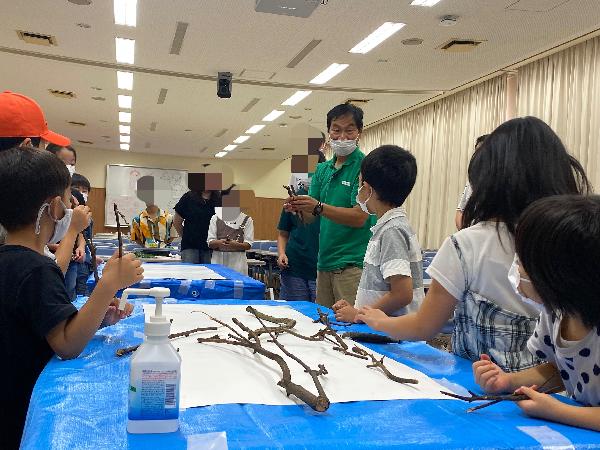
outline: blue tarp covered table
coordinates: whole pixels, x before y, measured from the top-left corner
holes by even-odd
[[[229,449],[298,449],[302,448],[353,449],[393,448],[414,449],[499,448],[521,449],[542,448],[542,444],[517,427],[526,427],[546,437],[546,448],[600,448],[600,433],[525,417],[514,403],[504,402],[474,413],[465,413],[469,404],[455,400],[422,400],[366,401],[334,404],[324,413],[318,413],[305,406],[231,405],[216,405],[182,410],[180,416],[180,430],[175,433],[160,435],[130,435],[126,433],[129,357],[117,358],[114,353],[118,348],[140,343],[139,333],[143,327],[143,310],[137,305],[134,315],[115,326],[100,330],[78,359],[69,361],[51,360],[41,375],[33,392],[22,443],[23,449],[111,449],[186,449],[198,434],[226,431]],[[471,362],[436,350],[422,343],[367,345],[381,353],[421,371],[435,379],[462,385],[468,389],[478,390],[471,376]],[[287,303],[306,315],[316,317],[316,305],[306,302]],[[209,304],[242,304],[277,305],[281,303],[265,301],[256,302],[221,300]],[[369,331],[365,325],[353,325],[352,330]],[[560,447],[570,441],[574,447]],[[227,389],[226,385],[214,389]]]
[[[265,287],[264,283],[239,273],[225,266],[216,264],[206,264],[205,266],[225,278],[221,280],[185,280],[172,278],[144,280],[138,284],[131,286],[135,288],[165,287],[170,289],[172,298],[194,300],[217,299],[263,300],[265,295]],[[95,287],[95,280],[93,274],[87,280],[88,293]],[[183,263],[168,265],[173,267],[187,265]],[[102,266],[97,270],[101,278]],[[144,263],[148,264],[160,264],[158,263]]]

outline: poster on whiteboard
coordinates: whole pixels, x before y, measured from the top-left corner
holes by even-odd
[[[174,207],[184,193],[188,192],[187,183],[188,172],[184,170],[141,167],[126,165],[107,165],[106,179],[105,226],[116,227],[116,222],[114,214],[113,203],[117,204],[119,209],[125,216],[129,223],[147,206],[137,198],[137,180],[145,176],[154,176],[154,196],[155,202],[160,209],[165,209],[174,214]]]

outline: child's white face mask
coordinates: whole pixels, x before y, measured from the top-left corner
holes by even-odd
[[[61,241],[64,237],[70,225],[72,217],[73,211],[72,209],[67,208],[65,204],[61,200],[61,204],[63,208],[64,214],[61,219],[56,219],[51,216],[49,208],[50,204],[45,202],[40,208],[37,218],[35,226],[35,232],[38,236],[40,233],[40,223],[43,212],[47,207],[47,212],[49,217],[55,222],[55,227],[54,232],[52,236],[48,242],[50,244],[55,244]]]
[[[530,306],[534,307],[537,311],[541,312],[543,309],[543,305],[536,301],[521,294],[518,288],[521,282],[531,283],[531,280],[525,278],[520,275],[519,268],[518,259],[516,255],[515,256],[512,263],[508,273],[508,278],[514,291],[521,301]]]
[[[368,197],[364,202],[360,201],[360,192],[364,186],[364,183],[359,189],[356,197],[356,201],[360,207],[362,211],[366,213],[366,214],[373,215],[368,209],[367,202],[371,199],[373,192],[372,188],[371,187],[371,192]]]

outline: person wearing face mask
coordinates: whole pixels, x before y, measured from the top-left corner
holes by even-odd
[[[378,309],[392,316],[399,316],[411,311],[416,311],[424,297],[422,273],[423,269],[420,244],[406,216],[405,210],[402,206],[415,184],[417,173],[417,164],[413,154],[397,146],[387,145],[373,150],[363,160],[361,166],[361,185],[356,200],[364,212],[377,217],[377,223],[372,229],[373,234],[368,244],[364,260],[364,266],[354,306],[342,299],[333,305],[337,321],[354,322],[359,308],[367,306]]]
[[[70,145],[65,146],[61,146],[54,144],[49,144],[46,149],[57,156],[66,165],[70,175],[72,176],[76,171],[75,167],[77,158],[76,150]]]
[[[87,280],[92,270],[91,258],[92,258],[91,254],[87,246],[85,249],[85,259],[82,263],[78,264],[78,268],[76,280],[76,295],[85,295],[87,292]],[[82,200],[77,199],[81,205],[88,205],[88,197],[91,190],[91,186],[89,180],[84,176],[75,172],[71,179],[71,188],[81,194]],[[86,229],[82,231],[82,235],[89,240],[93,237],[93,228],[94,222],[92,219],[89,226]],[[97,264],[99,264],[103,261],[97,256]]]
[[[252,218],[240,210],[245,192],[232,187],[222,193],[220,201],[222,206],[215,207],[215,213],[210,220],[207,238],[207,243],[212,252],[211,263],[224,265],[244,275],[248,275],[248,263],[246,255],[246,251],[250,249],[254,240],[254,227]]]
[[[493,131],[469,162],[468,176],[473,192],[466,205],[463,217],[463,228],[445,240],[427,271],[433,281],[418,311],[399,317],[389,317],[381,310],[363,307],[356,318],[377,330],[382,331],[402,340],[430,340],[442,331],[449,319],[454,318],[451,344],[453,353],[473,361],[479,360],[481,354],[487,354],[493,362],[504,370],[512,372],[527,369],[539,364],[540,358],[528,351],[527,342],[534,331],[540,312],[538,308],[523,302],[513,289],[508,276],[515,254],[515,231],[524,210],[536,200],[558,194],[583,194],[591,192],[591,187],[580,163],[568,153],[560,139],[548,125],[533,116],[507,121]]]
[[[361,275],[366,248],[371,234],[370,228],[375,222],[356,202],[359,186],[359,171],[364,155],[358,146],[358,140],[363,128],[363,110],[349,103],[336,106],[327,113],[327,125],[330,139],[329,144],[334,153],[333,159],[319,164],[312,179],[308,195],[295,196],[286,199],[284,207],[287,211],[302,211],[307,222],[313,217],[321,217],[319,244],[317,283],[317,304],[330,307],[339,300],[345,299],[350,304],[354,304]]]
[[[34,383],[54,353],[63,359],[77,358],[99,327],[112,325],[131,312],[132,306],[128,305],[122,314],[113,300],[116,292],[142,280],[144,272],[140,262],[131,253],[119,258],[117,253],[106,263],[102,278],[93,293],[79,311],[70,301],[66,292],[62,272],[53,261],[43,255],[43,248],[50,241],[65,241],[74,222],[81,221],[78,226],[81,230],[89,223],[89,212],[82,206],[73,211],[67,208],[71,198],[69,174],[64,164],[49,152],[28,147],[18,147],[0,152],[0,222],[8,231],[6,242],[0,249],[0,355],[5,369],[0,372],[0,383],[7,388],[3,394],[3,410],[0,428],[3,449],[18,449]]]

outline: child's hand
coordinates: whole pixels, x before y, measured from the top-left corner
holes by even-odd
[[[511,388],[510,375],[506,373],[497,365],[491,361],[490,357],[486,354],[482,354],[479,361],[474,362],[472,366],[476,383],[487,393],[493,393],[491,394],[510,392]]]
[[[282,269],[286,269],[288,267],[289,263],[289,262],[288,258],[286,254],[283,254],[278,257],[277,265]]]
[[[351,323],[356,321],[356,317],[358,313],[357,309],[350,305],[349,305],[336,310],[335,315],[336,320],[344,322],[349,322]]]
[[[346,307],[351,306],[346,300],[342,299],[338,301],[332,306],[333,311],[337,312],[339,310]]]
[[[382,311],[378,309],[373,309],[370,307],[366,306],[359,309],[354,321],[360,321],[365,323],[373,329],[376,330],[380,330],[380,325],[381,321],[389,317]]]
[[[109,284],[115,291],[126,288],[141,281],[143,278],[143,274],[144,270],[141,266],[141,261],[135,257],[135,255],[131,253],[125,254],[122,258],[118,258],[118,249],[105,265],[101,281]]]
[[[73,212],[70,225],[70,228],[78,233],[79,233],[86,229],[89,225],[91,221],[92,216],[90,208],[86,206],[78,206],[72,210]]]
[[[85,258],[85,250],[79,247],[77,247],[74,254],[72,258],[73,261],[80,263],[84,262]]]
[[[100,326],[100,328],[113,325],[119,322],[120,320],[130,316],[133,311],[133,305],[130,303],[126,303],[124,310],[120,311],[118,308],[120,300],[118,298],[114,298],[110,305]]]
[[[530,399],[517,402],[517,404],[526,414],[530,416],[552,421],[560,421],[560,417],[564,415],[560,412],[566,405],[555,398],[548,394],[537,392],[537,386],[527,387],[523,386],[515,391],[515,394],[525,394]]]

